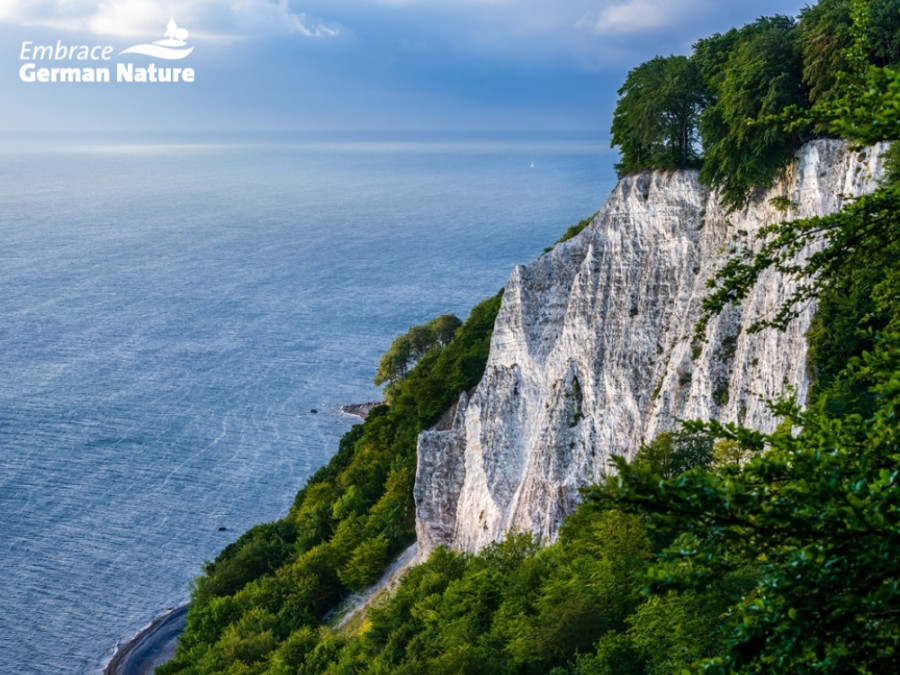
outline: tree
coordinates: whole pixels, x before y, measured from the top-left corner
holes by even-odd
[[[461,320],[453,314],[445,314],[439,316],[430,322],[436,343],[441,347],[446,347],[454,337],[458,329],[463,325]]]
[[[187,626],[173,660],[159,669],[163,673],[332,672],[345,641],[326,630],[316,630],[325,614],[353,589],[371,582],[383,572],[385,565],[414,539],[412,483],[414,479],[417,434],[434,420],[460,392],[475,385],[483,373],[494,322],[500,303],[500,295],[476,305],[466,323],[453,330],[454,338],[442,348],[432,347],[395,386],[396,399],[391,406],[380,406],[342,438],[336,455],[310,478],[285,519],[253,529],[224,550],[215,561],[204,566],[205,576],[196,582]],[[447,340],[455,321],[449,315],[431,323],[442,325],[434,341]],[[396,352],[405,354],[404,340],[395,340]],[[337,671],[349,672],[342,662]]]
[[[743,206],[755,186],[767,187],[787,167],[804,137],[804,128],[796,127],[787,132],[778,124],[763,122],[766,117],[780,112],[787,106],[806,107],[808,98],[802,79],[802,62],[795,37],[796,25],[792,17],[763,17],[751,24],[699,42],[695,49],[694,59],[705,80],[704,85],[714,93],[699,119],[704,153],[701,182],[720,190],[725,204],[734,207]]]
[[[704,314],[697,331],[703,330],[709,317],[731,303],[740,303],[764,270],[772,268],[799,281],[797,289],[770,319],[762,320],[749,327],[750,333],[766,328],[782,329],[797,316],[798,308],[832,288],[840,289],[845,280],[859,278],[858,270],[869,268],[887,270],[895,264],[900,253],[900,184],[884,185],[844,207],[841,211],[825,216],[778,223],[761,229],[758,236],[764,242],[758,253],[744,253],[732,258],[708,284],[712,291],[703,302]],[[799,255],[810,250],[817,250],[801,263],[797,262]]]
[[[388,559],[389,547],[387,539],[383,535],[378,536],[362,541],[354,550],[348,562],[338,573],[341,580],[347,587],[353,590],[357,590],[373,583],[381,574]]]
[[[883,329],[869,328],[868,347],[838,376],[868,389],[869,405],[859,412],[834,414],[827,406],[813,404],[806,412],[787,399],[772,403],[773,411],[785,420],[772,435],[716,423],[689,423],[688,430],[708,432],[756,455],[742,463],[727,462],[715,469],[695,468],[681,475],[662,480],[650,467],[617,459],[618,476],[590,493],[590,500],[610,508],[636,510],[647,515],[650,528],[686,528],[687,534],[666,550],[659,564],[649,571],[656,592],[686,589],[693,593],[730,570],[753,565],[759,570],[756,585],[729,612],[735,620],[724,654],[697,662],[692,669],[705,673],[889,673],[900,669],[900,489],[900,244],[900,194],[896,182],[888,182],[829,217],[780,223],[768,229],[761,253],[731,262],[715,280],[707,311],[714,312],[728,302],[739,302],[764,269],[774,268],[799,278],[800,289],[772,320],[756,328],[782,326],[796,314],[796,303],[839,292],[858,267],[875,268],[877,280],[867,293],[872,303],[858,322],[879,316]],[[795,109],[786,116],[796,123],[822,122],[860,143],[896,138],[900,127],[900,89],[897,72],[887,68],[860,69],[847,94],[833,102],[823,101],[808,113]],[[854,64],[866,45],[864,20],[847,60]],[[853,18],[867,17],[869,3],[853,0]],[[795,255],[811,243],[821,250],[805,259]]]
[[[642,445],[634,457],[634,463],[645,465],[663,478],[669,478],[680,474],[696,466],[708,466],[713,456],[713,438],[709,434],[701,433],[689,433],[682,431],[660,433],[649,445]]]
[[[388,395],[392,390],[391,385],[405,378],[409,371],[410,367],[431,351],[442,349],[448,345],[463,322],[453,314],[444,314],[427,323],[412,326],[406,333],[395,338],[387,352],[381,358],[374,380],[375,385],[388,384]]]
[[[620,176],[643,169],[669,169],[695,167],[699,165],[697,130],[697,118],[703,99],[703,92],[697,70],[692,61],[683,56],[656,57],[632,70],[618,93],[620,97],[613,117],[611,146],[619,146],[622,158],[616,169]]]
[[[868,55],[872,64],[877,67],[896,67],[900,62],[900,0],[876,0],[870,3],[868,10],[868,23],[867,27]]]
[[[416,325],[410,328],[406,335],[409,341],[411,349],[411,356],[416,361],[426,354],[432,348],[436,345],[435,335],[433,330],[429,324]]]
[[[854,45],[852,10],[852,0],[822,0],[813,6],[802,9],[798,29],[798,38],[803,59],[803,78],[810,91],[810,101],[814,103],[833,101],[843,96],[846,92],[847,81],[846,76],[854,71],[852,60],[847,53]],[[868,63],[877,67],[894,66],[900,62],[900,0],[874,0],[865,9],[864,25],[858,27],[864,39],[863,51]]]
[[[838,73],[845,73],[850,70],[850,64],[845,53],[853,41],[851,33],[851,0],[822,0],[813,6],[808,6],[801,11],[801,18],[798,28],[798,37],[803,63],[803,82],[809,89],[810,102],[830,101],[839,98],[842,92],[838,82]]]
[[[699,468],[663,481],[647,468],[618,461],[619,478],[593,493],[593,499],[616,508],[627,506],[651,514],[650,527],[684,527],[694,535],[667,550],[662,563],[649,572],[656,588],[662,591],[680,588],[701,589],[731,569],[752,564],[760,565],[757,586],[731,611],[739,619],[725,655],[701,662],[700,670],[716,673],[895,672],[900,663],[896,645],[900,637],[900,618],[896,611],[900,598],[900,478],[898,442],[900,438],[900,333],[885,333],[876,351],[866,356],[856,368],[857,375],[874,381],[875,413],[869,418],[851,415],[835,421],[816,407],[805,412],[787,401],[774,406],[789,423],[773,434],[752,437],[740,430],[715,424],[704,425],[720,437],[769,449],[743,465],[731,464],[714,471]]]
[[[412,345],[407,334],[396,337],[387,351],[381,358],[373,381],[377,387],[385,383],[390,384],[401,379],[406,376],[413,358]]]

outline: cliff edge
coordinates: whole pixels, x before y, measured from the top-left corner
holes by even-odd
[[[850,199],[871,190],[882,171],[878,148],[851,153],[841,141],[821,140],[804,146],[784,180],[740,211],[728,213],[717,196],[700,185],[695,171],[649,172],[628,176],[617,185],[602,210],[584,231],[531,264],[517,267],[512,273],[494,329],[486,371],[479,385],[459,402],[449,429],[426,431],[419,436],[415,493],[419,550],[424,555],[440,545],[475,552],[512,530],[530,531],[546,542],[554,539],[563,519],[579,501],[579,489],[606,473],[611,455],[632,456],[643,442],[677,426],[677,419],[716,419],[771,431],[775,423],[764,402],[791,386],[803,400],[808,389],[805,337],[814,308],[807,306],[786,331],[747,332],[748,326],[761,317],[770,317],[794,289],[792,281],[768,272],[740,308],[730,308],[708,323],[704,344],[691,344],[708,280],[739,247],[753,246],[755,232],[771,222],[831,213]],[[786,197],[793,205],[781,212],[769,200]]]

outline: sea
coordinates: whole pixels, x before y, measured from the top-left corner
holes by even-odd
[[[202,565],[249,527],[284,516],[305,480],[336,451],[339,438],[360,420],[340,413],[339,405],[380,399],[372,380],[379,357],[395,336],[442,313],[465,317],[472,305],[502,289],[515,265],[534,260],[571,225],[599,209],[616,182],[607,139],[587,134],[309,136],[241,138],[75,139],[5,142],[0,150],[0,673],[100,673],[117,648],[166,611],[185,602]]]

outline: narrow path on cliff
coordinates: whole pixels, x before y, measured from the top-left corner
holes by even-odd
[[[410,567],[418,562],[418,543],[413,543],[394,560],[375,584],[348,597],[325,617],[324,622],[331,625],[335,631],[352,631],[357,624],[362,621],[368,608],[395,588],[405,573]]]

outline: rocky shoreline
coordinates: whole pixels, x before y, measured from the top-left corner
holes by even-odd
[[[339,411],[344,414],[353,415],[365,419],[374,407],[388,405],[386,401],[378,401],[376,402],[369,402],[353,404],[343,404],[339,406]]]

